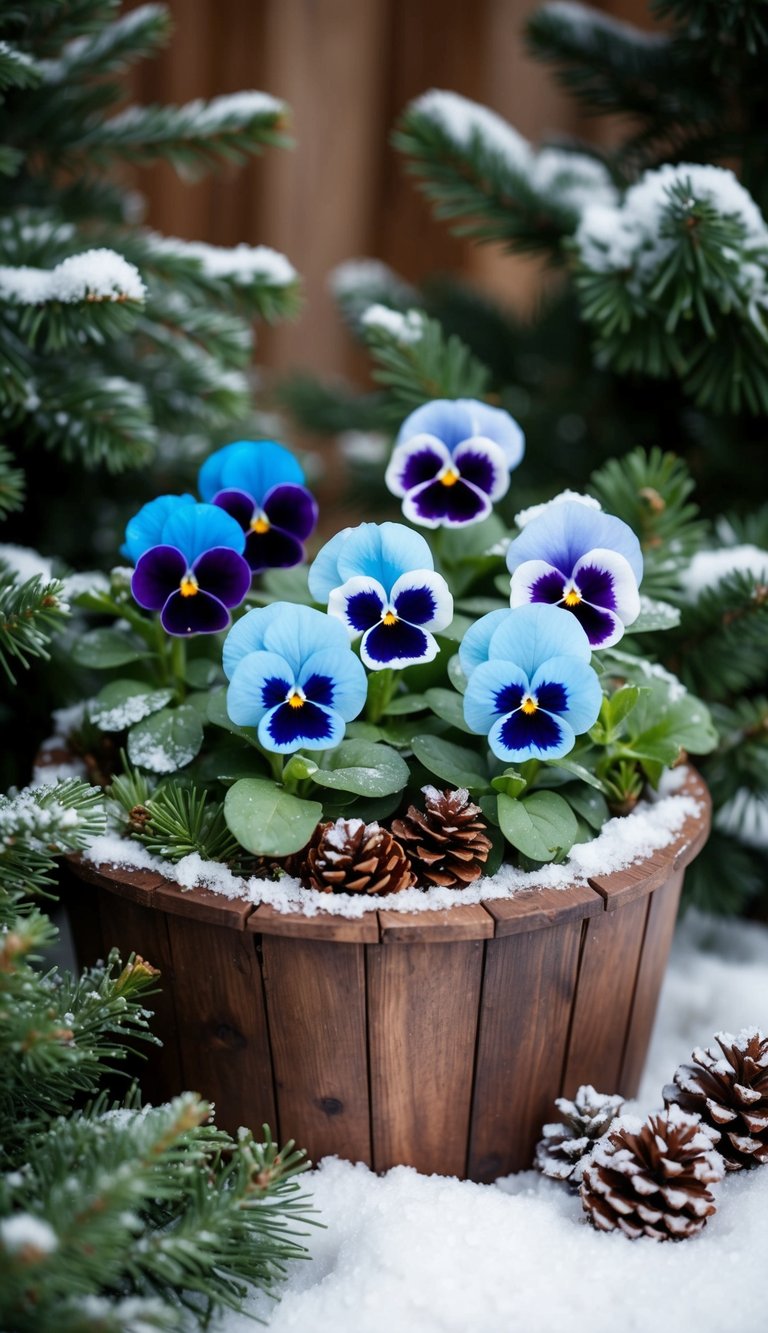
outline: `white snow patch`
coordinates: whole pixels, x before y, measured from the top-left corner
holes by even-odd
[[[360,321],[361,325],[366,328],[372,328],[387,333],[396,341],[402,344],[412,344],[420,341],[424,330],[423,315],[417,310],[409,310],[406,314],[377,303],[368,307],[362,315]]]
[[[43,556],[33,548],[10,544],[0,543],[0,563],[7,565],[16,576],[18,582],[23,583],[39,575],[46,583],[53,579],[51,559]]]
[[[0,266],[0,299],[18,304],[33,305],[56,301],[64,303],[87,301],[144,301],[146,289],[137,268],[113,250],[101,248],[90,250],[63,260],[51,270],[22,266],[18,267]]]
[[[596,510],[602,510],[601,504],[596,498],[589,495],[576,492],[569,489],[565,489],[550,500],[536,505],[530,506],[518,512],[514,517],[514,524],[520,529],[524,528],[529,522],[545,513],[552,506],[568,502],[580,503],[589,508]]]
[[[351,462],[361,464],[383,464],[389,451],[389,444],[387,439],[382,433],[349,430],[341,433],[338,438],[338,447],[343,456]]]
[[[718,811],[715,822],[718,829],[737,838],[747,845],[759,850],[768,850],[768,799],[743,788]]]
[[[286,111],[285,103],[269,94],[258,91],[244,91],[239,93],[221,95],[210,100],[196,99],[176,108],[178,119],[187,122],[196,133],[213,135],[224,130],[235,130],[262,116],[281,115]],[[105,123],[110,131],[120,134],[143,126],[147,108],[137,105],[131,105]]]
[[[195,260],[199,262],[205,275],[212,278],[224,278],[243,285],[259,278],[275,286],[287,286],[297,281],[298,277],[297,271],[283,254],[265,245],[253,246],[243,243],[230,247],[221,247],[202,242],[192,242],[151,233],[146,238],[155,253]]]
[[[27,1249],[41,1255],[53,1253],[58,1247],[58,1239],[52,1227],[44,1220],[25,1212],[14,1214],[0,1221],[0,1246],[9,1254],[15,1254]]]
[[[688,599],[693,601],[705,590],[715,586],[731,573],[742,572],[752,574],[757,580],[768,581],[768,552],[750,543],[722,548],[697,552],[682,575],[683,589]]]
[[[498,114],[486,107],[451,91],[432,89],[410,103],[409,109],[429,119],[445,132],[452,141],[462,149],[469,149],[477,139],[489,150],[498,154],[514,169],[526,172],[531,168],[533,156],[529,143]]]
[[[541,7],[547,14],[557,18],[561,24],[583,37],[592,32],[633,42],[640,46],[657,46],[665,44],[668,40],[665,34],[643,30],[634,25],[598,10],[592,6],[580,3],[576,0],[551,0]]]

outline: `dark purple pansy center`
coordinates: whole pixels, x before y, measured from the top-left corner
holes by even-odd
[[[313,530],[317,521],[317,505],[311,493],[302,485],[285,483],[269,490],[260,502],[248,492],[238,489],[219,490],[212,502],[236,519],[246,534],[245,557],[254,574],[269,568],[291,568],[305,559],[304,542]]]
[[[562,606],[573,614],[586,632],[591,645],[598,647],[614,633],[617,619],[616,614],[617,602],[614,578],[611,571],[595,565],[582,565],[577,574],[567,574],[555,569],[545,572],[531,584],[530,594],[532,602],[543,602]]]
[[[563,712],[568,706],[567,690],[560,682],[540,682],[535,692],[516,682],[503,687],[497,692],[495,701],[497,713],[504,718],[501,730],[501,740],[509,750],[519,750],[534,745],[543,752],[560,744],[563,735],[555,714]]]
[[[302,688],[280,677],[270,677],[262,684],[262,703],[271,711],[267,724],[269,735],[276,744],[282,745],[305,741],[320,741],[332,738],[333,720],[327,709],[333,706],[334,686],[331,677],[315,673],[310,676]]]
[[[166,632],[178,636],[217,632],[226,628],[230,622],[229,609],[242,603],[250,586],[250,569],[242,556],[229,547],[214,547],[204,552],[189,564],[182,551],[175,547],[162,545],[151,548],[140,557],[132,578],[132,593],[137,603],[145,609],[161,612],[161,622]]]
[[[490,511],[490,498],[497,480],[497,470],[491,457],[481,446],[468,447],[462,444],[459,458],[451,457],[447,462],[443,452],[426,444],[416,447],[404,458],[399,479],[405,493],[409,495],[418,515],[428,522],[446,521],[458,525],[475,521]]]

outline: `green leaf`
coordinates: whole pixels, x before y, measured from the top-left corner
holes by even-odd
[[[165,708],[134,726],[128,734],[127,743],[128,754],[132,763],[153,773],[173,773],[192,761],[200,750],[203,742],[203,726],[197,710],[189,705],[182,705],[176,708]]]
[[[457,653],[449,659],[447,666],[447,673],[450,681],[459,694],[463,695],[466,691],[468,680],[465,674]]]
[[[215,663],[206,658],[198,658],[187,662],[184,674],[185,681],[193,690],[206,690],[221,678],[221,668]]]
[[[524,791],[528,784],[526,779],[516,769],[507,769],[505,772],[493,778],[490,783],[496,791],[514,799]]]
[[[227,826],[243,847],[253,854],[269,856],[285,856],[302,849],[309,840],[322,815],[322,807],[319,802],[300,799],[268,779],[247,778],[237,781],[229,790],[225,798],[224,810]]]
[[[320,768],[312,775],[315,784],[328,788],[351,792],[369,798],[382,797],[401,791],[407,784],[409,777],[408,765],[396,751],[387,746],[370,741],[353,739],[344,741],[326,756],[328,766]]]
[[[72,657],[78,665],[98,669],[110,669],[143,659],[147,654],[146,646],[134,635],[128,631],[112,627],[94,629],[76,640],[72,649]]]
[[[663,680],[653,679],[643,691],[640,699],[630,715],[627,728],[629,744],[632,750],[666,764],[674,762],[681,749],[696,754],[708,754],[717,746],[718,736],[707,707],[701,700],[687,693],[680,693],[680,687],[673,689]]]
[[[610,730],[615,734],[623,721],[636,706],[641,696],[641,687],[635,684],[628,684],[622,686],[609,697],[605,705],[605,711]]]
[[[423,734],[413,738],[412,743],[413,754],[428,770],[457,788],[466,788],[476,791],[486,791],[490,788],[487,770],[482,759],[476,752],[455,744],[439,736]]]
[[[681,616],[680,610],[668,602],[641,596],[641,609],[638,618],[626,628],[626,634],[632,634],[655,631],[663,631],[674,628],[680,624]]]
[[[408,693],[394,697],[384,710],[384,716],[410,715],[426,710],[428,706],[427,697],[423,694]]]
[[[313,776],[318,770],[318,765],[314,760],[299,752],[295,752],[288,760],[283,770],[283,781],[289,784],[295,780],[302,781]]]
[[[557,760],[556,768],[564,770],[596,790],[605,793],[605,788],[604,783],[589,769],[584,765],[575,760],[567,758]]]
[[[347,724],[345,731],[345,738],[374,742],[384,739],[385,733],[382,727],[370,722],[363,720],[356,720]]]
[[[570,786],[567,790],[567,795],[564,796],[571,808],[594,830],[599,830],[610,816],[610,812],[605,798],[599,791],[589,788]]]
[[[578,825],[576,817],[566,801],[556,793],[548,791],[535,792],[523,800],[515,800],[503,794],[498,796],[498,811],[501,829],[508,842],[530,859],[539,862],[547,862],[566,854],[573,845],[578,834]]]
[[[314,605],[314,600],[309,592],[308,583],[308,567],[304,565],[299,565],[289,569],[273,569],[265,573],[262,580],[262,587],[269,596],[268,601],[286,601],[308,605]]]
[[[208,721],[213,725],[217,726],[246,741],[254,747],[258,747],[258,740],[255,728],[237,726],[230,718],[227,711],[226,702],[227,688],[223,687],[212,692],[209,698],[208,707]]]
[[[506,526],[498,514],[493,513],[480,522],[456,529],[444,528],[440,530],[439,552],[441,561],[449,566],[462,565],[466,560],[487,555],[491,549],[506,538],[508,534]],[[507,576],[507,595],[509,592],[509,577]]]
[[[171,689],[148,690],[146,682],[129,679],[119,679],[107,683],[90,703],[88,709],[89,719],[104,732],[117,732],[125,730],[164,707],[174,695]]]
[[[426,700],[434,713],[445,720],[452,726],[468,734],[475,734],[465,721],[462,696],[454,691],[439,687],[434,687],[426,691]]]
[[[466,634],[475,622],[475,618],[456,613],[453,617],[451,623],[444,629],[440,631],[441,637],[447,640],[453,645],[461,643]]]

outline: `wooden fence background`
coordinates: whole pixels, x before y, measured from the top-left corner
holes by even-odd
[[[398,114],[411,98],[432,87],[448,88],[491,106],[535,142],[550,131],[573,132],[604,142],[613,129],[604,119],[585,120],[548,70],[529,59],[520,34],[525,18],[539,6],[529,0],[169,0],[176,27],[167,52],[136,70],[132,92],[138,102],[182,101],[245,89],[262,89],[284,98],[292,108],[293,151],[273,150],[241,170],[189,185],[162,164],[139,172],[137,184],[147,198],[147,221],[170,234],[222,244],[265,243],[287,254],[303,277],[304,311],[296,323],[263,333],[258,361],[275,372],[301,367],[327,373],[353,373],[361,365],[334,311],[327,285],[329,271],[343,259],[378,256],[413,281],[432,271],[457,271],[524,310],[534,300],[543,278],[537,261],[508,257],[493,247],[473,247],[450,236],[446,226],[436,223],[387,139]],[[616,17],[647,24],[645,0],[606,0],[595,7]]]

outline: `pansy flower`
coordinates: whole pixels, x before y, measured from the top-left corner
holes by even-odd
[[[344,736],[346,722],[355,718],[366,704],[367,679],[363,666],[351,649],[348,635],[338,621],[315,609],[302,605],[280,602],[249,612],[235,624],[224,643],[223,668],[230,682],[227,693],[227,712],[236,725],[256,727],[261,744],[271,752],[290,753],[299,749],[322,750],[337,746]]]
[[[491,751],[504,762],[520,763],[530,759],[562,759],[574,746],[576,735],[587,731],[597,720],[603,695],[597,674],[589,664],[591,653],[587,635],[575,619],[560,608],[546,605],[529,605],[512,610],[494,612],[482,618],[466,634],[460,649],[460,661],[469,679],[464,699],[464,718],[474,732],[487,735]]]
[[[510,600],[513,607],[531,603],[546,603],[563,607],[573,614],[585,630],[591,645],[596,648],[608,647],[619,641],[626,627],[635,621],[640,611],[639,585],[643,575],[643,557],[638,539],[626,523],[616,517],[588,507],[584,503],[568,501],[550,505],[528,523],[507,549],[507,563],[512,575]]]
[[[301,563],[305,557],[304,543],[316,525],[318,514],[316,501],[304,484],[304,473],[299,463],[285,447],[271,440],[234,442],[212,454],[200,469],[198,483],[201,497],[221,508],[235,519],[246,534],[245,556],[252,571],[258,573],[269,568],[288,568]]]
[[[459,527],[478,522],[489,515],[493,505],[508,491],[510,471],[518,465],[524,453],[524,435],[516,421],[505,411],[472,399],[438,399],[425,404],[410,414],[402,424],[386,474],[386,484],[392,494],[402,498],[403,515],[413,523],[430,528]]]
[[[218,632],[230,624],[230,609],[241,604],[250,587],[251,571],[242,554],[245,543],[244,535],[236,522],[221,510],[211,505],[195,503],[192,497],[163,496],[147,505],[128,523],[124,551],[137,562],[131,581],[131,591],[136,602],[144,609],[161,612],[161,622],[167,633],[178,636]]]
[[[321,549],[309,572],[309,588],[314,600],[328,605],[328,613],[342,621],[352,639],[362,636],[360,652],[363,661],[370,669],[401,668],[433,660],[440,649],[433,633],[446,628],[453,618],[453,600],[445,580],[434,571],[432,554],[425,538],[402,525],[389,522],[381,524],[367,523],[341,531]]]

